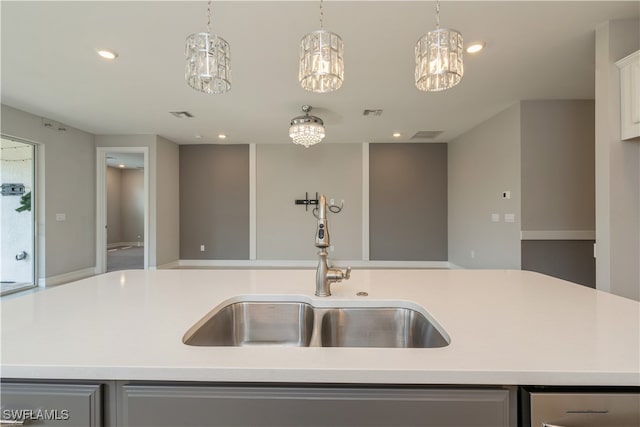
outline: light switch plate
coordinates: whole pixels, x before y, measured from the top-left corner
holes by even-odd
[[[511,223],[515,222],[515,214],[511,213],[507,213],[509,214],[505,214],[504,217],[505,222],[507,222]]]
[[[55,217],[56,221],[66,221],[66,213],[56,213]]]
[[[500,215],[497,213],[492,213],[491,216],[491,221],[494,222],[500,222]]]

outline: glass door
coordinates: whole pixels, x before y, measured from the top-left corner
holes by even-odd
[[[0,260],[0,295],[4,295],[35,286],[35,253],[35,148],[33,144],[2,137],[0,141],[0,182],[1,186],[0,205],[0,235],[1,239]]]

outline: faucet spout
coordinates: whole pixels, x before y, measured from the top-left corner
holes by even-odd
[[[326,199],[324,195],[320,195],[319,199],[317,227],[316,231],[315,244],[320,250],[318,253],[319,259],[316,275],[316,296],[325,297],[331,295],[331,284],[350,279],[351,267],[349,267],[344,272],[339,269],[331,268],[328,263],[328,254],[326,248],[330,247],[330,240],[326,213],[327,209],[326,204]]]
[[[319,248],[326,248],[330,246],[330,239],[326,214],[326,199],[324,195],[320,195],[319,199],[318,208],[318,212],[317,227],[315,241],[315,246]]]
[[[318,253],[319,261],[316,274],[316,290],[315,295],[321,297],[327,297],[331,295],[331,284],[340,282],[343,280],[349,280],[351,272],[351,267],[347,267],[346,272],[339,269],[329,267],[327,259],[328,255],[325,249],[321,249]]]

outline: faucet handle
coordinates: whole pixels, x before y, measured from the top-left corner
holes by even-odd
[[[348,266],[344,274],[344,279],[346,280],[350,279],[351,272],[352,268],[349,266]]]

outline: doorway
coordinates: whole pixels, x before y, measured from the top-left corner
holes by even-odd
[[[36,198],[35,189],[36,178],[35,174],[36,148],[34,144],[3,136],[0,140],[0,182],[1,186],[0,205],[0,229],[1,239],[0,262],[0,295],[5,295],[37,286],[35,279],[36,275],[36,239],[35,202]]]
[[[147,147],[120,147],[108,148],[98,148],[97,231],[97,249],[96,270],[98,274],[106,272],[130,269],[147,269],[149,264],[148,227],[149,189]]]

